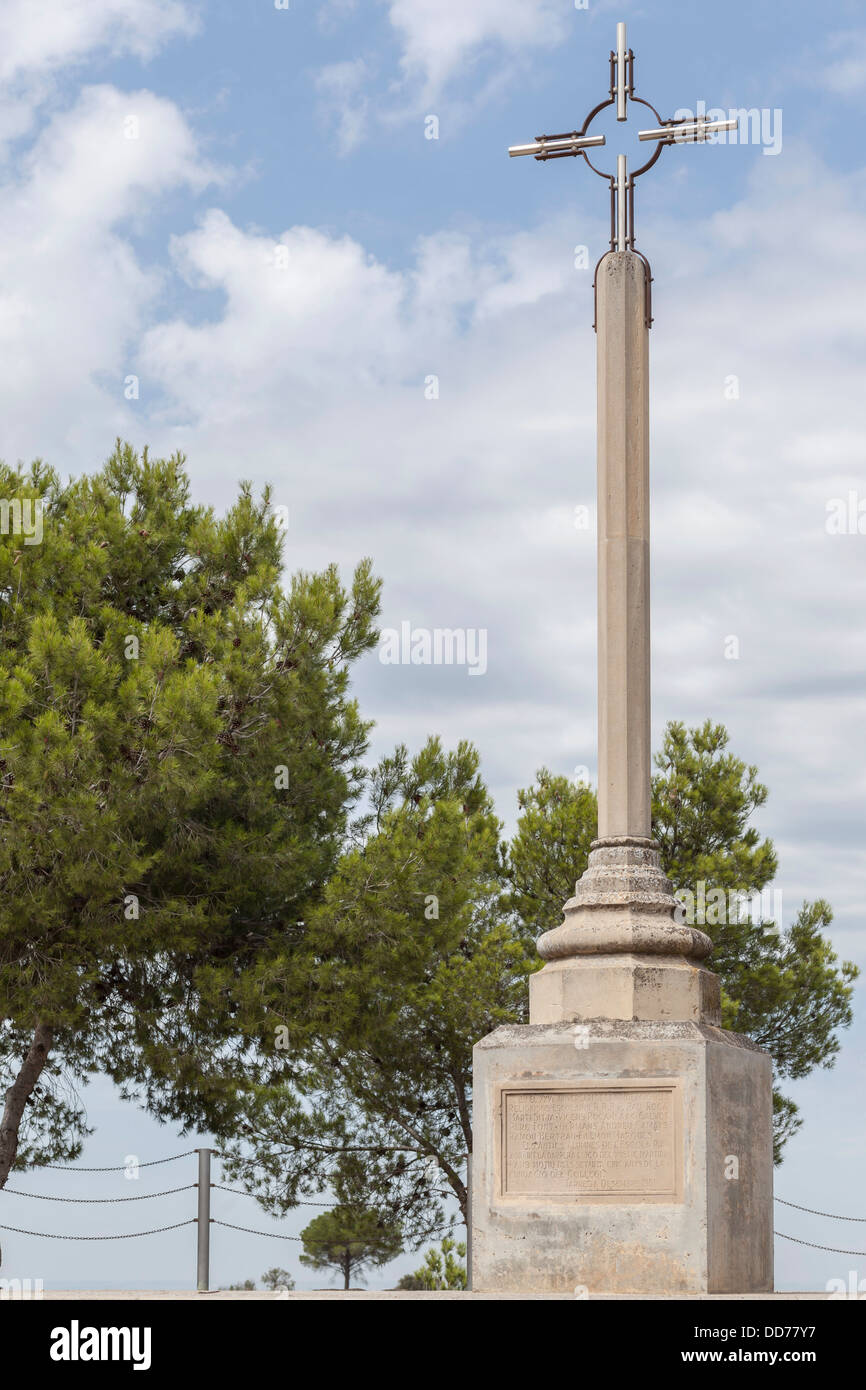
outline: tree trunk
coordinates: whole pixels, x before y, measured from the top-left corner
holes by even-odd
[[[344,1290],[348,1290],[350,1286],[350,1279],[351,1265],[349,1253],[347,1251],[344,1257]]]
[[[20,1125],[25,1106],[34,1089],[45,1066],[53,1039],[53,1028],[40,1022],[35,1029],[32,1041],[15,1080],[5,1094],[5,1104],[0,1125],[0,1190],[4,1187],[17,1155]]]

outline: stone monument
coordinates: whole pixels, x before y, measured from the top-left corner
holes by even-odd
[[[639,137],[656,143],[651,160],[630,176],[622,154],[612,177],[595,168],[586,152],[606,142],[586,132],[599,111],[613,104],[621,121],[634,94],[634,60],[621,23],[610,59],[610,96],[589,114],[581,130],[510,149],[542,160],[580,155],[611,184],[611,249],[600,260],[595,277],[598,381],[598,835],[560,926],[540,937],[538,951],[547,964],[530,981],[530,1024],[501,1027],[478,1043],[474,1052],[474,1147],[472,1173],[472,1288],[479,1290],[681,1293],[769,1292],[773,1286],[772,1203],[772,1078],[770,1057],[745,1037],[721,1029],[719,979],[705,965],[712,941],[684,922],[651,835],[648,357],[651,273],[647,260],[634,246],[634,180],[657,160],[665,143],[704,140],[715,130],[735,128],[736,121],[662,121]]]

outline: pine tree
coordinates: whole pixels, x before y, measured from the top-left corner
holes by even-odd
[[[755,769],[729,752],[727,730],[708,721],[690,730],[675,721],[666,727],[653,781],[653,834],[660,845],[663,866],[677,894],[689,905],[685,917],[714,939],[709,965],[722,979],[723,1026],[746,1033],[772,1055],[777,1080],[803,1077],[817,1066],[831,1067],[839,1048],[838,1030],[851,1023],[851,998],[858,969],[848,961],[840,963],[823,931],[833,921],[830,905],[823,899],[803,903],[786,929],[766,915],[743,910],[774,881],[778,866],[774,846],[749,823],[754,812],[765,804],[768,794]],[[593,790],[541,769],[533,787],[519,793],[521,812],[510,852],[512,900],[528,940],[561,922],[561,908],[586,866],[590,843],[596,834],[597,808]],[[800,1123],[795,1103],[777,1088],[774,1097],[776,1159]]]
[[[215,1054],[233,1034],[227,989],[273,937],[290,944],[336,863],[358,787],[367,729],[348,693],[348,668],[374,642],[379,586],[365,561],[346,590],[334,568],[280,585],[282,534],[267,489],[258,500],[246,483],[224,518],[192,503],[183,457],[155,460],[119,443],[101,471],[65,484],[39,462],[28,470],[0,468],[0,496],[40,500],[43,538],[35,545],[13,533],[0,535],[0,1057],[8,1083],[0,1129],[0,1187],[14,1164],[77,1155],[84,1124],[82,1111],[43,1087],[45,1077],[74,1079],[100,1066],[160,1111],[163,1079],[171,1079],[169,1111],[192,1123],[208,1113],[209,1097],[192,1045]],[[18,1146],[28,1108],[41,1143]]]

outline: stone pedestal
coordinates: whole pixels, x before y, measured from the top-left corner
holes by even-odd
[[[745,1038],[720,1029],[719,980],[702,963],[712,944],[704,934],[675,920],[680,913],[651,840],[624,836],[596,842],[561,926],[541,937],[538,950],[549,962],[530,981],[530,1025],[502,1027],[477,1044],[474,1055],[474,1146],[472,1183],[473,1289],[675,1294],[769,1292],[773,1286],[772,1201],[772,1071],[769,1056]]]
[[[473,1234],[472,1285],[474,1289],[594,1293],[766,1293],[773,1289],[771,1070],[769,1057],[742,1038],[707,1024],[599,1020],[578,1025],[562,1023],[499,1028],[476,1046],[474,1060],[475,1150],[473,1158]]]

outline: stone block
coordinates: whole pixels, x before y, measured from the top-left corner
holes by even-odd
[[[472,1186],[472,1281],[476,1291],[696,1294],[767,1292],[773,1290],[771,1068],[769,1056],[746,1039],[706,1023],[599,1019],[573,1024],[558,1023],[502,1027],[478,1043],[474,1054],[475,1145]]]

